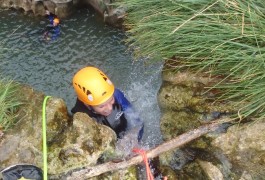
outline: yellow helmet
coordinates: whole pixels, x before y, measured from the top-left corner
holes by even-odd
[[[53,21],[54,23],[59,24],[59,22],[60,22],[58,18],[54,18]]]
[[[99,105],[105,102],[114,94],[114,90],[115,88],[113,84],[110,80],[103,72],[98,69],[94,67],[85,67],[77,72],[74,76],[73,79],[73,86],[79,100],[88,105],[94,106]]]

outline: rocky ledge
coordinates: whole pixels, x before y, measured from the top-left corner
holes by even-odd
[[[85,1],[77,0],[0,0],[0,8],[6,8],[21,9],[25,11],[26,12],[33,12],[33,14],[43,16],[45,15],[45,11],[46,9],[55,14],[59,17],[62,18],[69,17],[75,10],[78,6],[91,6],[101,15],[103,20],[108,24],[114,27],[120,27],[122,26],[123,18],[125,13],[124,8],[120,7],[115,7],[111,5],[111,0],[83,0]]]

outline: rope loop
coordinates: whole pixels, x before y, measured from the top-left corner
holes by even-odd
[[[134,152],[141,155],[145,164],[147,177],[148,180],[154,180],[153,173],[152,175],[151,169],[149,165],[148,159],[146,153],[146,151],[141,149],[135,148],[134,147],[133,152]]]

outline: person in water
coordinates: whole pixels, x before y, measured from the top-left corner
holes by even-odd
[[[84,68],[80,70],[74,75],[73,80],[73,86],[75,91],[77,95],[76,103],[71,111],[73,114],[77,112],[82,112],[87,114],[99,123],[107,126],[114,130],[119,140],[118,140],[117,144],[124,147],[127,144],[134,142],[139,142],[143,135],[143,131],[144,125],[139,116],[131,104],[126,98],[124,94],[118,89],[114,85],[108,77],[100,70],[94,67],[89,66]]]
[[[47,40],[53,40],[57,39],[60,34],[60,25],[59,27],[60,22],[59,18],[54,14],[50,12],[47,10],[46,9],[46,14],[49,21],[50,22],[49,25],[46,26],[44,34],[44,39]]]

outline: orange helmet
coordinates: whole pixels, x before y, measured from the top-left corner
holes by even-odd
[[[94,106],[99,105],[105,102],[114,94],[114,90],[115,88],[113,84],[109,79],[103,72],[98,69],[94,67],[85,67],[77,72],[74,76],[73,79],[73,86],[79,100],[88,105]]]
[[[54,18],[53,21],[54,23],[59,24],[59,22],[60,22],[58,18]]]

